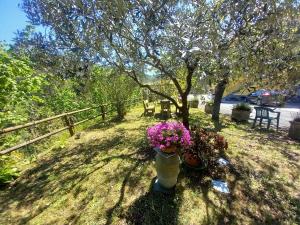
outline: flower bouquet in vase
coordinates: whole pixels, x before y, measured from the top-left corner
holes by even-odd
[[[191,144],[191,139],[189,131],[184,127],[182,123],[176,122],[163,122],[155,125],[147,129],[147,135],[151,146],[157,151],[156,160],[155,164],[157,173],[157,183],[164,188],[168,189],[174,187],[177,182],[177,178],[179,173],[179,168],[180,160],[179,155],[182,150],[188,148]]]

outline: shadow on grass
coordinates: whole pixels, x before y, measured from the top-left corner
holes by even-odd
[[[208,225],[213,224],[236,224],[236,217],[232,214],[230,209],[225,210],[224,205],[228,205],[228,202],[232,201],[231,195],[223,194],[212,189],[211,180],[221,180],[226,181],[225,175],[229,172],[227,168],[223,167],[218,168],[214,166],[214,168],[208,168],[198,171],[187,167],[183,165],[182,172],[180,175],[179,180],[186,179],[186,186],[195,192],[201,193],[202,199],[205,205],[204,219],[202,220],[200,224]],[[210,191],[215,193],[214,198],[211,197]]]
[[[235,153],[239,152],[240,155],[235,156],[234,165],[229,168],[230,172],[226,175],[231,193],[227,196],[221,196],[220,199],[225,199],[227,209],[220,213],[216,223],[217,224],[245,223],[242,218],[246,218],[256,224],[288,224],[299,223],[300,199],[299,189],[297,185],[300,175],[300,164],[299,166],[300,152],[295,150],[300,148],[300,144],[288,138],[286,130],[281,129],[277,132],[257,127],[252,129],[252,123],[237,123],[230,120],[228,116],[222,116],[221,121],[222,125],[213,123],[208,115],[202,112],[198,112],[192,116],[192,123],[212,131],[221,131],[217,127],[221,127],[223,131],[232,141],[237,147],[243,146],[250,149],[236,149]],[[199,174],[197,178],[190,177],[189,187],[200,189],[203,194],[207,192],[203,189],[204,185],[199,182],[204,179]],[[204,194],[205,203],[212,206],[213,202],[208,202]],[[252,153],[251,148],[256,148],[256,154]],[[282,155],[282,160],[277,158]],[[290,147],[294,145],[294,150]],[[266,156],[264,155],[267,148]]]
[[[153,151],[149,151],[145,146],[145,140],[140,138],[135,139],[126,137],[123,129],[117,129],[115,136],[102,140],[92,140],[83,144],[79,144],[75,147],[71,149],[61,148],[53,150],[50,155],[39,160],[34,167],[26,171],[7,189],[0,193],[0,214],[5,215],[0,219],[0,223],[19,224],[24,224],[37,217],[62,198],[67,193],[74,193],[75,199],[80,194],[84,196],[80,201],[77,207],[71,215],[66,215],[68,223],[77,223],[81,216],[94,198],[94,190],[88,190],[82,186],[89,177],[115,159],[126,160],[134,163],[129,167],[125,167],[119,174],[116,171],[113,178],[108,179],[121,179],[124,177],[119,199],[116,205],[107,211],[107,224],[110,224],[113,213],[123,201],[125,185],[131,184],[130,180],[131,172],[135,170],[139,165],[153,158]],[[129,151],[122,154],[115,152],[106,155],[111,149],[124,144],[128,144],[133,151]],[[26,215],[14,212],[13,208],[18,211],[27,211]],[[105,130],[105,126],[100,128]],[[111,123],[107,125],[111,127]]]
[[[201,224],[240,224],[247,223],[244,219],[250,220],[252,224],[267,224],[271,225],[275,224],[298,224],[300,221],[298,216],[300,211],[300,196],[292,196],[289,192],[286,184],[276,180],[277,172],[276,165],[272,165],[260,162],[265,170],[258,172],[249,166],[244,165],[242,161],[230,167],[227,175],[231,179],[220,179],[228,182],[230,194],[223,194],[213,190],[211,184],[211,178],[219,178],[213,177],[205,171],[184,171],[180,176],[188,179],[187,186],[193,190],[201,193],[205,206],[205,218]],[[262,184],[260,189],[254,189],[249,178],[253,178]],[[214,192],[213,198],[209,192]],[[291,186],[296,190],[297,186]]]
[[[238,138],[234,141],[245,141],[251,145],[249,151],[240,151],[243,157],[236,156],[234,165],[230,166],[226,179],[221,175],[220,177],[205,173],[188,173],[183,175],[189,179],[188,187],[202,192],[206,207],[216,209],[220,206],[215,205],[215,201],[211,201],[207,196],[209,186],[205,182],[205,176],[216,179],[227,180],[230,190],[230,195],[216,194],[218,200],[227,206],[219,212],[214,212],[214,220],[210,220],[209,210],[206,210],[206,220],[202,224],[237,224],[244,223],[243,217],[255,224],[288,224],[299,223],[300,201],[299,187],[296,185],[300,176],[300,164],[299,166],[300,152],[293,150],[288,146],[294,145],[295,149],[300,149],[300,145],[287,137],[286,129],[277,131],[256,128],[252,130],[251,123],[236,123],[231,121],[226,117],[222,119],[222,129],[229,128],[225,131],[230,136],[234,135]],[[218,125],[212,123],[207,115],[200,113],[193,117],[193,124],[203,127],[214,132]],[[268,146],[268,155],[275,154],[274,157],[279,153],[283,156],[282,160],[278,159],[271,159],[264,157],[263,147],[261,155],[256,155],[251,152],[251,149],[255,144],[257,148]],[[287,164],[287,171],[281,171],[278,167]]]
[[[231,183],[232,186],[239,182],[238,194],[234,193],[233,195],[234,199],[239,199],[256,208],[255,212],[249,208],[245,207],[242,211],[242,214],[252,219],[258,224],[291,224],[295,221],[299,223],[299,216],[300,204],[300,196],[293,195],[298,192],[299,194],[299,189],[295,184],[299,178],[300,166],[294,161],[295,153],[291,152],[286,149],[286,143],[277,143],[278,140],[261,137],[261,135],[248,138],[258,140],[262,145],[272,141],[277,145],[271,150],[280,152],[285,157],[284,161],[288,162],[289,166],[288,171],[284,172],[279,170],[279,164],[283,162],[275,162],[272,160],[261,159],[263,157],[255,156],[249,153],[244,153],[248,161],[256,162],[254,164],[259,166],[256,168],[251,164],[244,161],[244,159],[237,157],[235,167],[235,171],[238,171],[239,176],[235,174],[234,179]],[[285,179],[279,178],[283,175],[288,176],[290,180],[286,181]],[[259,185],[259,188],[253,188],[253,185]],[[236,192],[234,188],[232,192]]]
[[[300,205],[299,196],[290,196],[288,187],[297,190],[295,181],[299,178],[298,153],[289,151],[285,147],[288,142],[280,143],[280,139],[276,133],[270,133],[270,137],[265,133],[249,129],[246,125],[236,126],[228,123],[228,127],[234,126],[234,128],[247,130],[247,136],[243,137],[238,133],[240,142],[245,138],[252,138],[264,144],[263,138],[268,138],[279,146],[275,151],[281,151],[290,164],[294,163],[296,170],[292,181],[285,182],[277,179],[278,172],[278,164],[257,158],[249,153],[244,151],[247,161],[237,156],[235,165],[230,168],[228,173],[230,177],[228,181],[231,193],[227,196],[216,193],[216,200],[211,198],[210,181],[207,176],[200,173],[181,172],[175,195],[166,195],[152,192],[152,184],[147,192],[133,202],[125,213],[122,209],[127,189],[136,186],[140,178],[139,176],[147,166],[141,166],[152,161],[155,152],[147,149],[145,140],[133,137],[128,137],[124,128],[116,128],[116,135],[103,140],[92,140],[84,144],[80,144],[72,149],[59,148],[49,157],[39,160],[36,166],[24,173],[11,187],[0,194],[0,224],[24,224],[44,213],[49,207],[54,205],[68,194],[73,194],[73,198],[78,200],[77,205],[70,209],[70,205],[66,206],[72,212],[66,215],[66,224],[80,224],[83,216],[98,196],[95,196],[95,185],[88,188],[84,184],[92,175],[105,167],[109,163],[116,159],[120,160],[121,169],[112,172],[101,178],[104,187],[110,179],[121,186],[113,197],[117,200],[105,208],[104,215],[97,214],[99,222],[104,217],[107,224],[113,224],[116,216],[124,219],[129,224],[178,224],[178,212],[183,200],[183,185],[181,181],[184,177],[188,179],[187,188],[200,192],[206,208],[206,217],[202,224],[243,224],[243,218],[251,219],[254,224],[284,224],[300,223],[298,218]],[[110,152],[112,148],[125,145],[130,151]],[[263,170],[257,170],[248,161],[258,163]],[[103,127],[97,127],[97,129],[104,129],[114,126],[119,123],[110,123]],[[145,130],[145,123],[137,127],[132,127],[131,130]],[[253,188],[252,179],[260,183],[259,188]],[[54,219],[47,223],[51,224],[62,222]],[[13,210],[27,212],[24,214],[16,214]],[[221,209],[220,205],[227,205]],[[51,213],[51,208],[46,213]],[[113,190],[107,189],[108,193]],[[2,214],[7,218],[3,219]],[[185,213],[183,208],[181,212]]]
[[[286,146],[293,145],[297,148],[300,149],[300,143],[294,140],[293,140],[287,136],[287,131],[283,129],[279,129],[277,132],[273,130],[268,130],[264,128],[259,128],[257,127],[253,129],[249,124],[244,125],[242,126],[236,126],[235,129],[247,132],[247,136],[239,136],[242,138],[246,138],[253,141],[258,143],[263,146],[267,144],[268,144],[276,151],[280,152],[286,159],[292,163],[294,162],[298,162],[300,159],[300,153],[294,151],[290,151]],[[300,170],[299,166],[297,166],[299,169]]]
[[[111,118],[107,118],[104,120],[99,119],[97,123],[85,129],[85,131],[94,130],[96,129],[105,130],[105,129],[113,127],[123,122],[123,120],[121,120],[117,117],[115,116]]]
[[[298,215],[300,208],[300,201],[299,197],[290,194],[288,187],[297,190],[297,187],[284,182],[277,179],[278,172],[278,165],[273,163],[269,163],[259,160],[255,160],[264,169],[259,171],[255,170],[248,165],[243,164],[241,159],[241,163],[235,165],[235,172],[236,171],[234,178],[230,183],[232,190],[232,197],[233,201],[228,203],[231,207],[236,201],[242,201],[252,208],[247,207],[243,208],[241,212],[243,216],[250,218],[258,224],[288,224],[293,223],[292,221],[300,222]],[[256,189],[253,189],[253,182],[249,178],[260,184],[260,188]],[[238,182],[238,193],[235,189]]]
[[[234,124],[227,116],[221,115],[220,116],[220,120],[218,121],[214,121],[211,119],[211,115],[200,111],[196,112],[198,113],[193,113],[190,118],[190,122],[191,126],[195,126],[199,127],[204,128],[207,130],[217,132],[221,131],[221,130],[230,126],[235,126],[235,122]]]
[[[282,160],[274,158],[265,158],[263,147],[261,150],[261,155],[253,154],[247,151],[243,151],[243,157],[237,156],[236,162],[234,168],[230,168],[233,179],[230,183],[232,190],[232,201],[228,202],[230,207],[239,200],[244,202],[253,208],[247,207],[241,210],[242,215],[252,219],[257,224],[290,224],[294,222],[299,223],[300,221],[299,217],[300,205],[300,196],[295,196],[294,193],[299,193],[299,189],[295,184],[300,176],[300,167],[299,163],[300,154],[290,149],[288,146],[293,145],[300,150],[300,145],[288,138],[285,130],[280,130],[276,132],[273,130],[262,129],[258,128],[252,129],[250,124],[245,124],[234,127],[239,134],[239,130],[247,133],[247,136],[240,135],[240,140],[246,139],[250,143],[258,143],[258,146],[268,146],[267,154],[277,157],[278,153],[283,157]],[[279,169],[283,164],[287,164],[283,170],[287,170],[286,172]],[[288,180],[280,177],[287,176]],[[234,188],[238,186],[237,191]]]
[[[82,181],[88,176],[105,165],[105,162],[113,159],[111,158],[103,159],[101,165],[99,161],[93,163],[93,160],[100,152],[109,150],[112,146],[116,145],[120,142],[121,138],[118,136],[105,142],[98,146],[94,144],[80,145],[71,150],[63,149],[57,149],[54,154],[49,158],[40,160],[35,167],[27,171],[18,179],[14,183],[7,192],[7,194],[1,198],[0,207],[0,212],[4,211],[12,204],[16,204],[16,208],[30,207],[43,198],[61,194],[62,192],[71,190],[73,185],[77,184]],[[33,210],[23,218],[14,218],[16,224],[24,224],[38,215],[48,208],[53,202],[49,202],[44,205],[39,205],[38,210]],[[117,157],[129,157],[126,155],[121,155]],[[89,172],[86,171],[87,167],[91,169]]]
[[[160,225],[167,225],[171,224],[174,225],[178,224],[178,213],[182,200],[182,189],[176,189],[176,192],[170,194],[166,194],[158,192],[153,191],[153,185],[156,178],[154,178],[151,183],[151,184],[147,193],[138,198],[129,208],[127,212],[126,212],[124,216],[126,220],[127,224],[131,224],[138,225],[142,224],[145,225],[153,225],[151,224]]]
[[[106,225],[112,224],[114,214],[120,214],[121,206],[124,199],[125,193],[125,187],[127,186],[132,187],[136,186],[137,183],[140,178],[136,176],[132,176],[132,173],[137,170],[138,167],[148,162],[154,158],[154,152],[150,150],[152,149],[142,147],[138,152],[137,156],[134,161],[134,164],[131,165],[129,169],[122,171],[121,174],[118,174],[117,177],[124,177],[123,181],[122,182],[119,196],[118,200],[114,205],[113,207],[109,208],[106,212]],[[143,143],[140,144],[143,146]]]

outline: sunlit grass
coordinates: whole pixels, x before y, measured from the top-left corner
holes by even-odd
[[[299,174],[299,144],[289,140],[285,137],[285,133],[268,132],[250,129],[248,124],[239,124],[231,123],[227,118],[223,118],[223,128],[221,132],[229,142],[227,157],[232,164],[225,178],[228,182],[232,194],[226,195],[213,191],[210,184],[212,178],[200,173],[190,172],[182,170],[174,195],[165,195],[152,192],[152,184],[156,174],[154,166],[153,150],[149,148],[145,139],[145,132],[147,127],[159,121],[159,119],[141,116],[143,112],[142,108],[136,108],[126,115],[124,122],[108,121],[103,124],[100,120],[88,129],[82,130],[80,139],[70,138],[66,140],[62,139],[47,151],[42,151],[36,162],[32,164],[10,188],[1,191],[0,198],[0,224],[150,224],[283,224],[299,224],[299,189],[300,185]],[[192,109],[192,123],[213,129],[213,125],[208,116],[198,109]]]

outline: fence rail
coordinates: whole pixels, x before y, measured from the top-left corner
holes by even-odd
[[[74,111],[64,113],[50,117],[35,121],[30,122],[25,124],[6,128],[0,130],[0,135],[26,128],[30,127],[46,122],[61,118],[63,119],[66,126],[62,128],[53,131],[33,139],[14,146],[0,151],[0,155],[3,155],[29,145],[44,139],[66,130],[69,130],[70,135],[73,136],[75,133],[74,127],[85,122],[96,118],[100,116],[101,116],[104,121],[107,114],[108,113],[114,111],[112,110],[107,110],[109,105],[112,105],[110,104],[102,104],[100,105],[86,108]],[[98,109],[96,108],[100,109],[100,114],[77,122],[75,124],[71,116],[81,112],[89,111],[93,109]],[[132,101],[130,104],[134,103],[140,99],[136,99],[132,100],[129,100],[125,102]]]

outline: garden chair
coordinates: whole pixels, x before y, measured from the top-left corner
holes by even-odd
[[[260,124],[259,122],[260,127],[261,127],[263,120],[267,120],[267,129],[269,129],[271,124],[272,120],[276,120],[277,124],[276,129],[278,131],[279,126],[280,112],[277,112],[272,109],[265,107],[254,107],[256,112],[256,113],[252,128],[254,128],[257,120],[260,120]],[[274,114],[277,114],[275,117]]]
[[[168,100],[161,100],[161,115],[164,117],[170,118],[171,116],[171,102]]]
[[[144,109],[144,116],[150,115],[150,116],[154,115],[155,111],[155,107],[154,105],[150,105],[148,101],[149,100],[145,100],[143,101]]]

